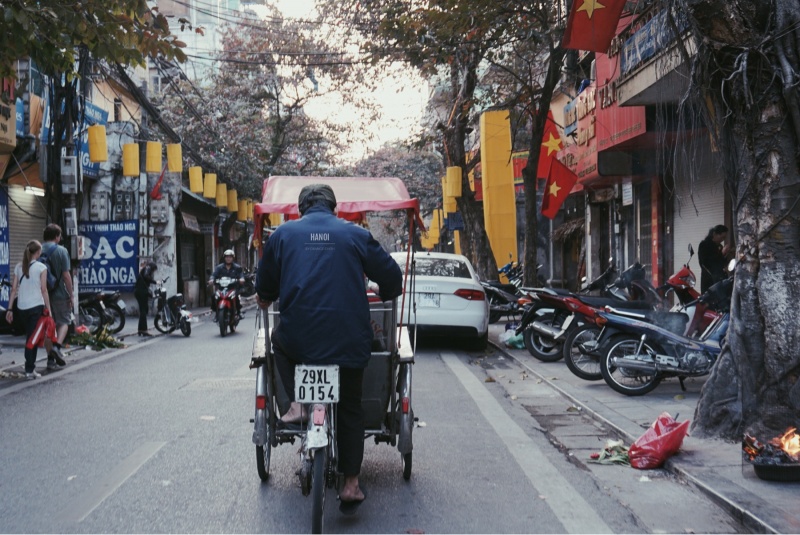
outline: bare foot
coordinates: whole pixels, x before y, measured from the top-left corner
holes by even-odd
[[[300,403],[296,402],[292,402],[289,411],[281,417],[281,421],[285,423],[296,423],[307,420],[308,416],[306,411],[302,407]]]
[[[358,478],[357,476],[355,477],[346,477],[344,484],[339,494],[340,500],[344,502],[353,501],[362,501],[366,498],[359,485]]]

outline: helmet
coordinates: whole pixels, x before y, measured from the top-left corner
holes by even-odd
[[[227,249],[229,250],[225,250],[223,254],[223,257],[227,256],[231,256],[235,257],[235,254],[233,250],[231,249]]]

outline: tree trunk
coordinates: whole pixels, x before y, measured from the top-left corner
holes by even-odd
[[[800,10],[797,0],[773,0],[769,10],[757,0],[698,0],[691,3],[695,33],[705,40],[698,57],[712,65],[714,74],[702,81],[714,106],[719,143],[734,203],[737,266],[730,325],[722,354],[702,391],[693,426],[694,435],[741,440],[744,431],[766,439],[800,424],[800,324],[792,306],[800,301],[800,178],[797,131],[800,126],[793,119],[797,95],[789,70],[799,73],[797,21]],[[786,36],[775,42],[773,35]]]
[[[460,166],[462,170],[462,196],[457,199],[457,205],[464,221],[464,231],[460,233],[461,238],[462,254],[468,258],[482,280],[496,280],[498,268],[484,226],[484,216],[482,206],[474,198],[474,194],[470,191],[467,168],[465,142],[466,138],[466,130],[469,124],[474,93],[477,82],[477,67],[480,57],[477,53],[462,57],[451,65],[451,88],[455,113],[453,119],[445,128],[444,139],[447,166]]]
[[[544,130],[554,90],[561,77],[561,66],[565,51],[559,46],[554,48],[551,47],[547,73],[539,100],[537,113],[532,118],[531,136],[528,159],[522,172],[523,176],[525,207],[525,242],[523,264],[523,282],[525,286],[535,287],[539,286],[536,267],[538,263],[537,243],[539,235],[537,224],[538,211],[537,200],[537,172]]]

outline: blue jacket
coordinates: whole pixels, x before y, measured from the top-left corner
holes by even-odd
[[[292,360],[305,363],[337,364],[345,368],[364,368],[368,363],[373,336],[364,275],[379,286],[381,299],[390,300],[402,294],[402,272],[397,264],[366,229],[338,218],[327,208],[318,205],[309,208],[301,219],[284,223],[272,234],[266,244],[257,274],[256,291],[262,299],[274,301],[279,298],[280,322],[272,338]]]

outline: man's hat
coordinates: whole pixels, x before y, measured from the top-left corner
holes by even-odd
[[[336,207],[336,200],[335,195],[331,187],[326,184],[313,184],[305,186],[301,190],[298,199],[298,208],[301,216],[311,207],[318,204],[325,204],[332,212]]]

